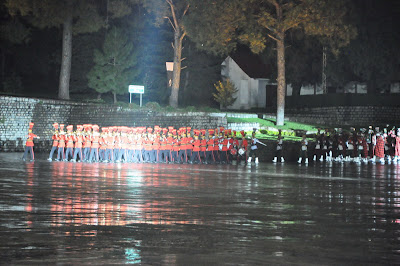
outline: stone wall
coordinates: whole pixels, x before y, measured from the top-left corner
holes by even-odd
[[[285,109],[285,120],[319,125],[334,126],[336,127],[345,126],[365,127],[369,125],[383,125],[387,124],[400,126],[400,103],[398,107],[392,106],[383,107],[377,106],[348,106],[326,107],[302,108],[290,109]]]
[[[131,127],[142,126],[151,126],[158,125],[162,127],[173,126],[177,128],[184,126],[188,126],[199,129],[204,128],[214,128],[220,126],[227,127],[227,122],[225,114],[211,114],[199,112],[179,113],[165,113],[153,111],[146,111],[125,109],[119,106],[70,102],[69,101],[49,100],[31,98],[0,96],[0,151],[21,151],[24,149],[25,141],[28,130],[28,125],[31,121],[35,123],[33,132],[42,138],[35,140],[35,150],[48,150],[51,144],[52,124],[55,122],[74,125],[81,124],[97,124],[100,126],[127,126]]]

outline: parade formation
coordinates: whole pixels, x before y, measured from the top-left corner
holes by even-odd
[[[248,141],[244,131],[237,132],[224,128],[193,130],[189,127],[183,127],[176,130],[172,127],[164,128],[158,126],[152,127],[133,127],[117,126],[101,128],[97,125],[77,125],[74,132],[74,126],[54,123],[54,130],[52,138],[52,148],[49,155],[49,161],[93,162],[116,163],[120,162],[143,163],[174,163],[229,164],[234,160],[246,163],[251,161],[253,157],[247,158]],[[252,157],[254,156],[254,162],[258,164],[258,158],[255,151],[257,147],[256,143],[262,143],[255,138],[253,133]],[[33,136],[28,136],[29,141],[33,140]]]
[[[246,132],[242,131],[238,132],[220,127],[213,129],[193,129],[189,127],[182,127],[176,130],[172,127],[164,128],[158,126],[150,127],[129,127],[123,126],[101,127],[89,124],[77,125],[74,132],[74,126],[55,123],[53,124],[52,147],[47,161],[95,162],[114,163],[122,162],[137,163],[160,163],[230,164],[234,161],[238,163],[259,163],[258,144],[268,146],[256,138],[253,130],[251,138],[246,138]],[[341,130],[325,131],[318,130],[312,142],[304,134],[299,146],[299,158],[297,162],[308,164],[309,158],[315,161],[367,163],[395,163],[400,162],[400,128],[396,131],[394,127],[388,131],[388,126],[381,131],[377,126],[374,130],[371,125],[368,129],[361,129],[357,131],[353,127],[350,132],[342,132]],[[33,138],[40,138],[32,133],[33,123],[30,123],[23,160],[27,160],[29,153],[34,161]],[[285,162],[283,155],[283,137],[279,131],[276,142],[273,163]]]

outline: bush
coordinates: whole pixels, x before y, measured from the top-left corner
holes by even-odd
[[[188,106],[184,108],[183,111],[186,112],[194,112],[198,111],[196,107],[192,106]]]
[[[178,109],[171,106],[167,106],[163,109],[167,112],[178,112]]]
[[[160,105],[156,102],[150,102],[146,103],[145,107],[151,110],[158,110],[162,109]]]
[[[105,104],[106,102],[102,99],[87,99],[85,100],[84,101],[84,102],[91,103]]]
[[[237,90],[232,82],[228,79],[224,82],[218,81],[214,86],[217,92],[218,93],[213,93],[214,100],[220,104],[222,108],[226,109],[226,107],[231,105],[235,102],[236,98],[234,95],[238,90]]]

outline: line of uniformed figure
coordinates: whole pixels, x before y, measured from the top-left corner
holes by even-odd
[[[372,163],[378,162],[383,164],[388,163],[395,163],[400,162],[400,129],[397,130],[397,135],[394,126],[391,130],[384,128],[382,132],[377,126],[374,130],[371,125],[368,129],[361,129],[358,133],[353,127],[352,132],[348,133],[337,131],[320,133],[320,129],[315,138],[315,146],[311,149],[308,148],[308,141],[304,135],[301,142],[301,148],[298,163],[308,163],[308,155],[312,155],[313,161],[327,161],[365,163],[371,162]],[[312,152],[312,154],[307,153]]]
[[[251,157],[247,158],[247,148],[249,144],[244,131],[237,132],[221,127],[215,129],[201,130],[184,127],[176,130],[172,127],[164,128],[157,126],[153,128],[116,126],[112,127],[101,127],[101,133],[98,125],[77,125],[75,132],[72,124],[68,125],[65,132],[63,124],[54,123],[53,143],[48,160],[52,161],[55,156],[55,161],[112,162],[155,163],[199,163],[210,164],[215,163],[228,164],[235,160],[239,163],[243,161],[244,163],[251,162]],[[258,164],[257,150],[257,143],[262,143],[255,139],[253,134],[250,156],[254,156],[254,162]],[[239,139],[236,135],[238,132]]]

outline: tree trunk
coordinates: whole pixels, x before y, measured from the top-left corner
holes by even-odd
[[[181,64],[182,48],[183,37],[181,33],[181,30],[179,28],[175,30],[174,35],[174,59],[173,72],[172,83],[171,94],[169,99],[169,103],[171,107],[177,108],[178,106],[178,99],[180,83],[181,68]]]
[[[60,72],[59,85],[59,90],[58,97],[59,99],[68,100],[70,99],[69,92],[69,87],[71,70],[72,48],[72,12],[69,12],[70,15],[65,19],[63,26],[63,34],[62,53],[61,68]]]
[[[285,56],[284,37],[285,33],[278,33],[277,36],[277,72],[277,107],[276,126],[280,126],[284,125],[284,120],[285,100],[286,85],[285,72]]]
[[[117,102],[116,92],[112,92],[113,96],[114,104],[118,103]]]
[[[102,93],[98,93],[97,96],[97,100],[100,100],[101,98]]]

